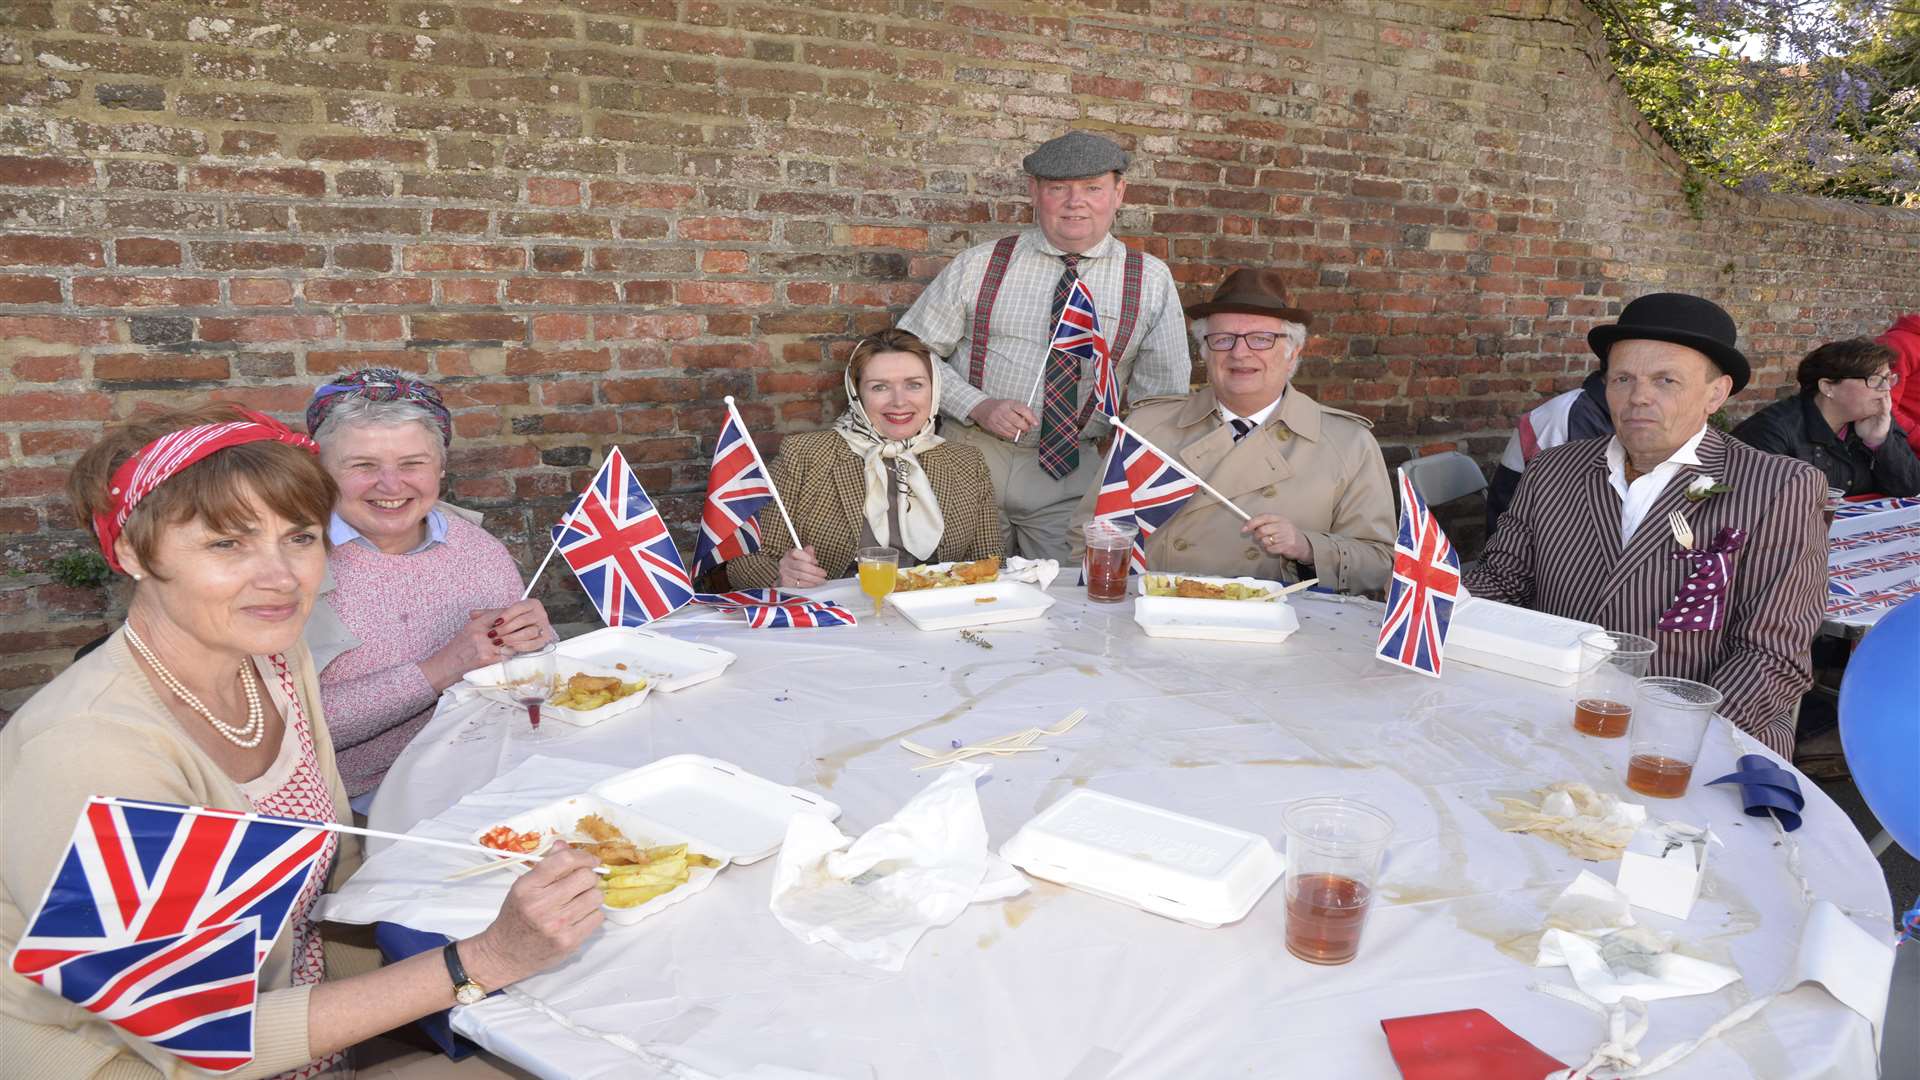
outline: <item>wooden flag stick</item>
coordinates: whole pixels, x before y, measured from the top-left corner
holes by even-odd
[[[540,579],[551,559],[557,551],[558,535],[554,535],[549,527],[550,543],[548,551],[537,569],[529,579],[521,599],[526,600]],[[579,510],[586,496],[586,491],[582,491],[576,498],[575,502],[568,512],[562,519],[563,523],[573,517]]]
[[[169,812],[196,817],[217,817],[240,821],[297,826],[344,834],[441,847],[476,853],[509,860],[534,861],[538,856],[509,852],[470,843],[443,840],[306,819],[268,816],[209,808],[150,803],[102,796],[97,801],[130,809]]]
[[[763,473],[767,477],[769,489],[789,532],[793,549],[800,550],[802,545],[787,509],[774,481],[770,469],[764,461],[750,432],[737,410],[734,397],[728,394],[724,399],[727,409],[740,430]]]
[[[1199,487],[1235,513],[1244,521],[1251,520],[1251,516],[1228,498],[1189,470],[1175,458],[1160,449],[1122,421],[1115,418],[1111,421],[1113,426],[1130,434],[1165,460],[1171,463]]]

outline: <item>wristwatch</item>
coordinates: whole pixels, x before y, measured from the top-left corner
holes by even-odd
[[[460,961],[457,950],[457,942],[450,942],[443,948],[443,956],[454,987],[454,998],[459,1005],[471,1005],[482,1001],[487,995],[487,990],[469,977]]]

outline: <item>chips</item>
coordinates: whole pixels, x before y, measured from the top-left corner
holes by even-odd
[[[594,854],[610,872],[598,881],[606,906],[623,909],[637,907],[686,883],[692,867],[717,868],[722,864],[717,859],[688,851],[685,844],[664,845],[641,848],[624,835],[618,828],[598,815],[586,815],[576,823],[576,832],[592,838],[593,843],[575,843],[576,849]]]
[[[1145,578],[1145,595],[1244,601],[1270,601],[1275,595],[1267,588],[1234,581],[1217,582],[1171,575],[1149,575]]]
[[[606,677],[577,673],[568,677],[562,687],[549,698],[547,704],[580,712],[585,712],[600,708],[645,689],[648,682],[643,678],[633,682],[624,682],[616,677]]]
[[[895,592],[902,592],[994,582],[998,580],[1000,566],[998,557],[989,557],[971,562],[955,563],[945,570],[939,570],[929,567],[906,568],[899,572],[895,588]]]

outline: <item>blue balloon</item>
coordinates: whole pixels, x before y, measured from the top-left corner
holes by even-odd
[[[1838,711],[1844,754],[1857,788],[1880,823],[1907,852],[1920,858],[1920,598],[1911,598],[1883,617],[1854,650],[1842,681]]]

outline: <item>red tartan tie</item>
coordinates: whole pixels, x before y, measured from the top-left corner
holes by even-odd
[[[1079,431],[1073,420],[1078,410],[1078,385],[1081,368],[1081,359],[1058,349],[1051,349],[1046,362],[1038,454],[1039,463],[1048,475],[1058,480],[1077,468]],[[1054,337],[1068,296],[1077,277],[1076,268],[1080,255],[1063,254],[1065,269],[1054,289],[1047,329],[1050,342]]]

